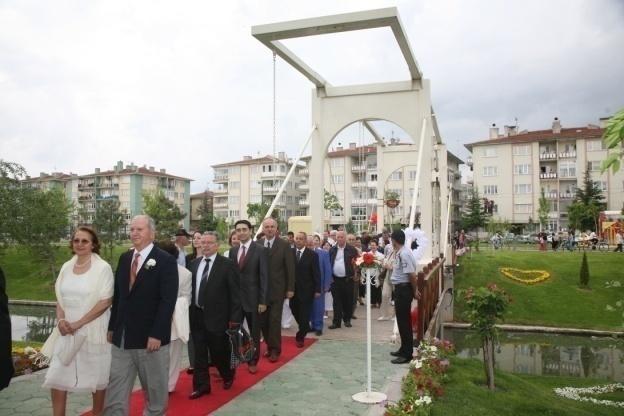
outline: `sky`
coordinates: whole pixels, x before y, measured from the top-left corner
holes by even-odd
[[[624,108],[624,0],[507,1],[473,0],[378,1],[374,0],[261,1],[119,0],[66,1],[0,0],[0,159],[21,163],[32,177],[42,172],[92,173],[95,168],[111,169],[117,161],[166,168],[168,173],[193,179],[191,192],[200,192],[210,185],[213,174],[210,165],[273,153],[273,59],[271,51],[250,35],[252,25],[396,6],[423,76],[431,81],[432,101],[444,143],[462,159],[469,155],[463,144],[487,138],[489,125],[518,125],[521,130],[549,129],[554,116],[560,118],[564,127],[585,126]],[[334,86],[408,79],[408,70],[388,29],[372,30],[289,40],[283,42]],[[311,82],[278,58],[276,63],[275,104],[276,148],[294,158],[311,130]],[[353,127],[335,139],[342,142],[367,140]],[[383,134],[404,139],[401,129],[382,125]]]

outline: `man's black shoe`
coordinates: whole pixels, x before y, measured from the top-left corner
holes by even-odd
[[[186,373],[190,375],[192,375],[194,371],[195,370],[191,367],[189,367],[188,369],[187,367]]]
[[[223,388],[226,390],[229,390],[232,386],[234,380],[233,378],[229,380],[224,380],[223,384]]]
[[[350,318],[353,319],[359,319],[354,315]]]
[[[323,333],[322,330],[317,330],[316,332],[315,330],[315,335],[318,336],[322,336]]]
[[[402,355],[400,350],[396,350],[398,351],[394,351],[390,352],[390,355],[396,357],[401,357]]]
[[[328,327],[330,329],[334,329],[341,328],[341,326],[339,325],[333,324]]]
[[[348,328],[352,327],[352,326],[351,322],[348,321],[344,323],[345,327],[350,327]]]
[[[194,400],[199,398],[204,395],[207,395],[211,393],[210,389],[201,389],[192,392],[189,397],[190,400]]]
[[[410,362],[411,360],[408,358],[401,356],[391,360],[391,363],[396,364],[405,364]]]

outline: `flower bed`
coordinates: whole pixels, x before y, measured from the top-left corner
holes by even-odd
[[[431,344],[423,343],[418,347],[415,358],[411,361],[408,374],[404,377],[402,387],[402,398],[397,402],[386,406],[385,416],[425,416],[430,414],[434,399],[444,394],[443,383],[447,380],[446,372],[450,364],[449,356],[455,353],[455,348],[450,341],[434,339]]]
[[[543,270],[522,270],[514,268],[508,267],[504,267],[499,269],[502,274],[506,277],[515,281],[529,285],[540,283],[550,278],[550,274]],[[527,276],[525,277],[519,277],[518,275]]]
[[[620,401],[606,400],[588,396],[585,395],[597,395],[616,392],[617,391],[624,391],[624,384],[619,383],[610,384],[601,386],[596,386],[584,388],[567,387],[561,388],[555,388],[554,391],[559,396],[574,400],[590,402],[596,404],[617,407],[624,408],[624,402]]]
[[[28,346],[20,347],[13,346],[12,351],[13,364],[15,370],[14,377],[34,372],[48,367],[44,357],[40,354],[39,349]]]

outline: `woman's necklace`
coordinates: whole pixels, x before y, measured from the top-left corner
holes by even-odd
[[[81,264],[80,264],[77,262],[75,263],[75,267],[83,267],[90,263],[91,262],[91,258],[90,258],[87,260]]]

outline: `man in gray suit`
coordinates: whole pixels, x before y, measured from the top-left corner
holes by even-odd
[[[273,218],[266,218],[262,224],[265,237],[258,242],[267,249],[269,253],[268,271],[269,275],[269,292],[267,310],[261,317],[263,335],[268,347],[267,354],[270,362],[276,362],[281,352],[281,323],[284,298],[293,298],[295,283],[295,261],[294,254],[288,243],[278,236],[278,224]]]
[[[239,247],[233,247],[229,252],[229,258],[237,264],[240,272],[240,297],[244,318],[247,322],[248,327],[256,348],[254,356],[248,363],[248,369],[251,374],[256,374],[260,345],[260,325],[259,316],[267,309],[268,271],[267,266],[268,258],[266,248],[251,240],[252,226],[248,220],[240,220],[235,223],[235,229],[240,242]]]

